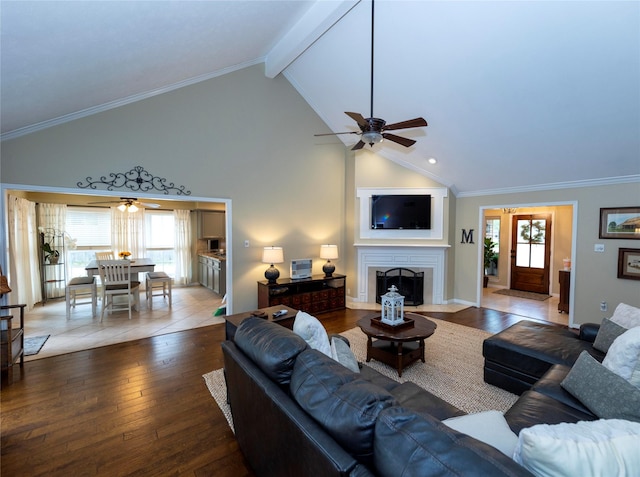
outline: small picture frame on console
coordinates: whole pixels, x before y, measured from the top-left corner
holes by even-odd
[[[640,280],[640,249],[626,248],[619,248],[618,265],[618,278],[627,279]]]
[[[633,239],[640,240],[640,207],[622,207],[618,208],[600,208],[599,238],[606,239]]]

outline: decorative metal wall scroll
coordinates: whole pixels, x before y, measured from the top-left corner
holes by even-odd
[[[79,182],[76,185],[81,188],[87,188],[96,189],[98,185],[102,185],[106,186],[106,190],[110,190],[127,188],[133,191],[140,191],[144,192],[152,190],[160,191],[166,195],[173,193],[177,195],[190,195],[191,191],[185,190],[185,186],[177,186],[172,182],[167,183],[167,179],[154,176],[147,171],[141,166],[135,166],[132,170],[122,173],[110,173],[108,179],[105,175],[94,181],[90,176],[86,178],[87,183]]]

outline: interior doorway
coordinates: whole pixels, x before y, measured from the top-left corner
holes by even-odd
[[[485,267],[485,262],[481,259],[478,271],[479,278],[478,291],[478,306],[493,308],[499,303],[501,311],[527,316],[522,311],[533,307],[545,306],[555,314],[550,321],[571,325],[572,321],[572,312],[562,313],[548,307],[550,303],[556,303],[560,293],[559,272],[563,270],[565,258],[575,263],[575,239],[577,203],[570,202],[543,204],[497,206],[480,208],[481,229],[484,233],[482,239],[490,238],[495,245],[491,267]],[[502,292],[513,288],[514,275],[511,263],[516,261],[516,257],[512,257],[512,250],[517,250],[518,238],[514,239],[514,230],[518,230],[518,216],[529,218],[543,217],[545,222],[539,225],[545,227],[544,239],[545,243],[543,258],[549,262],[541,267],[547,274],[537,279],[538,283],[547,283],[543,293],[552,296],[546,301],[536,302],[525,298],[505,297]],[[539,244],[528,240],[530,255],[533,248],[538,255],[541,251],[531,246]],[[483,288],[483,279],[488,274],[488,288]],[[571,301],[575,277],[571,276]],[[547,221],[554,226],[547,231]],[[531,221],[527,224],[531,232]],[[482,259],[482,247],[479,251]],[[519,279],[516,275],[516,287]]]

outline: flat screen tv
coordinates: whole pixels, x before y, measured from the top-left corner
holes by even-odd
[[[406,229],[431,229],[431,195],[373,195],[371,198],[371,229],[389,229],[393,230]]]

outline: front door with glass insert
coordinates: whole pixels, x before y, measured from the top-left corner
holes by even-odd
[[[512,224],[511,275],[511,289],[540,293],[549,293],[549,278],[551,223],[551,216],[547,214],[534,214],[532,215],[518,215],[514,216]]]

